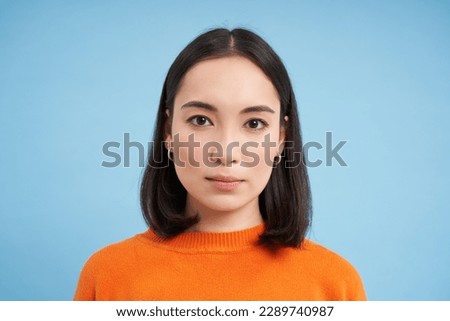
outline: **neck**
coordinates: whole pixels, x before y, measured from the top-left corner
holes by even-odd
[[[192,216],[196,214],[200,215],[200,221],[195,225],[188,229],[187,231],[208,232],[224,232],[237,231],[247,229],[263,223],[263,219],[259,210],[258,199],[256,199],[249,203],[239,208],[228,210],[213,209],[204,207],[192,198],[188,196],[186,206],[186,210],[188,215]]]

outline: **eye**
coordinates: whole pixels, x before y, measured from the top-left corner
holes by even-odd
[[[188,122],[196,126],[208,126],[213,124],[211,122],[208,118],[204,116],[197,115],[197,116],[190,117],[188,120]]]
[[[258,130],[259,129],[265,129],[263,128],[267,127],[267,123],[264,121],[260,119],[251,119],[246,123],[246,127],[251,128],[249,129],[254,129]]]

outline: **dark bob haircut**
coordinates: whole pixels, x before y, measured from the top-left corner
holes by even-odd
[[[230,30],[220,28],[211,30],[200,35],[185,47],[177,57],[168,71],[162,90],[153,138],[153,146],[149,151],[147,164],[142,179],[140,193],[140,203],[145,221],[159,236],[169,238],[177,235],[199,222],[199,216],[187,217],[185,211],[187,192],[178,179],[173,163],[168,160],[167,152],[163,147],[165,128],[171,124],[166,112],[167,108],[173,116],[174,100],[183,77],[191,67],[204,60],[230,56],[240,56],[248,59],[258,66],[270,79],[277,91],[280,98],[280,125],[285,126],[286,140],[285,147],[281,155],[283,161],[274,168],[267,185],[259,197],[259,206],[265,225],[265,231],[260,235],[259,244],[270,248],[289,247],[298,247],[302,244],[311,222],[312,211],[310,186],[302,148],[302,141],[296,101],[287,71],[281,60],[268,43],[251,31],[239,28]],[[284,116],[288,116],[288,120],[285,124]]]

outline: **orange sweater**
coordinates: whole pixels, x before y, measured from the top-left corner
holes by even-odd
[[[264,228],[264,223],[241,231],[215,233],[211,232],[185,232],[169,240],[161,239],[150,229],[146,232],[100,250],[87,261],[81,273],[74,300],[213,300],[217,301],[230,300],[281,300],[285,301],[310,300],[366,300],[365,292],[359,275],[349,263],[336,254],[306,239],[302,249],[283,248],[275,255],[254,243]]]

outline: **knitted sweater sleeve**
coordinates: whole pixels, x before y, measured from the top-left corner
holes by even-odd
[[[86,263],[81,271],[76,290],[74,295],[73,300],[78,301],[91,301],[95,300],[95,287],[94,268],[93,263],[91,258]]]
[[[352,282],[351,283],[351,287],[349,290],[348,297],[347,295],[347,300],[352,301],[366,301],[367,299],[366,293],[364,288],[363,283],[359,275],[355,270],[354,278]]]

